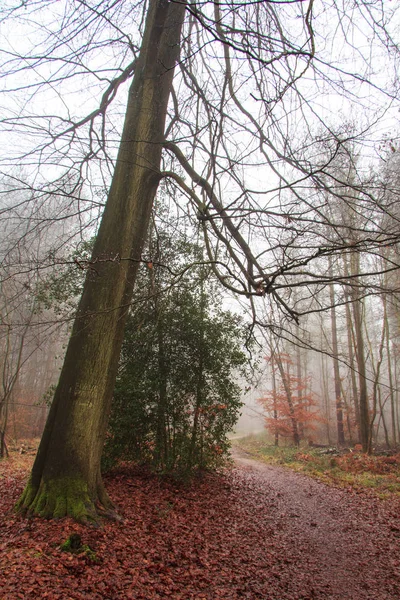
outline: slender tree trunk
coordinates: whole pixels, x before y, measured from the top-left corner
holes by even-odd
[[[99,513],[110,513],[111,503],[103,487],[100,471],[100,461],[127,314],[137,270],[148,228],[153,200],[157,189],[167,107],[172,84],[174,66],[179,54],[180,33],[185,11],[185,4],[159,0],[150,0],[142,45],[129,95],[125,120],[115,171],[92,257],[92,268],[88,273],[58,385],[29,482],[17,506],[22,512],[50,517],[69,515],[81,521],[96,520]]]
[[[9,456],[6,442],[5,438],[7,431],[8,422],[9,414],[9,403],[7,402],[4,408],[3,415],[1,432],[0,433],[1,440],[0,453],[0,458],[8,457]]]
[[[344,446],[345,444],[344,426],[343,419],[343,409],[341,387],[340,373],[338,355],[337,321],[336,317],[335,298],[334,286],[330,284],[331,319],[332,349],[332,358],[333,362],[334,378],[335,402],[336,412],[337,434],[337,441],[339,446]],[[329,264],[329,271],[332,276],[332,271],[331,258]]]
[[[321,375],[321,380],[322,386],[321,390],[322,394],[322,401],[324,409],[325,414],[326,430],[327,441],[330,446],[331,444],[331,431],[330,429],[331,415],[329,399],[329,389],[328,382],[329,376],[327,370],[327,360],[324,353],[322,351],[320,355],[321,363],[320,369]],[[326,342],[327,342],[324,323],[321,314],[320,316],[320,345],[323,349]]]
[[[4,421],[2,417],[0,424],[0,459],[1,459],[5,458],[6,454],[6,450],[5,435],[6,424],[4,424]],[[2,416],[1,413],[2,412],[0,407],[0,416]]]
[[[396,421],[396,413],[395,400],[394,387],[392,367],[392,363],[390,343],[390,332],[389,321],[387,311],[387,299],[385,294],[383,294],[382,299],[384,311],[384,323],[386,330],[386,349],[388,372],[390,400],[391,425],[392,435],[392,442],[395,446],[397,442]]]
[[[354,324],[356,343],[356,352],[357,366],[359,377],[359,402],[360,418],[359,422],[360,438],[364,453],[367,452],[369,447],[369,408],[367,388],[364,340],[362,322],[362,305],[357,288],[353,286],[352,292]],[[352,254],[351,259],[351,274],[356,276],[359,272],[359,254]],[[357,284],[357,280],[355,280],[355,285]]]
[[[389,436],[389,432],[384,413],[384,408],[386,401],[382,402],[382,397],[381,390],[382,389],[378,388],[378,397],[380,412],[380,419],[382,422],[382,427],[383,425],[386,447],[391,449],[391,445]],[[378,429],[377,427],[376,440],[377,442],[378,440]]]
[[[394,368],[395,378],[394,385],[395,395],[396,421],[397,439],[400,440],[400,418],[399,395],[399,389],[398,366],[398,358],[396,350],[394,353]]]
[[[374,359],[373,347],[368,334],[368,330],[366,327],[366,338],[368,343],[370,358],[374,375],[372,395],[372,414],[370,414],[368,451],[372,452],[373,428],[378,411],[378,404],[380,409],[380,417],[378,427],[381,419],[384,425],[386,440],[388,443],[386,424],[382,410],[381,394],[379,385],[380,381],[380,372],[383,359],[383,353],[385,344],[386,330],[385,322],[383,322],[380,341],[376,363]],[[378,430],[375,437],[377,439]]]
[[[3,353],[3,362],[1,372],[0,399],[0,429],[2,432],[2,442],[0,448],[0,459],[8,454],[5,438],[7,431],[8,421],[11,401],[18,384],[21,369],[24,363],[23,358],[27,334],[34,314],[34,303],[32,304],[28,320],[25,324],[21,333],[18,337],[18,342],[15,348],[13,343],[11,326],[8,327],[5,344],[2,349]]]
[[[277,419],[278,421],[277,400],[276,398],[277,394],[277,388],[276,381],[275,366],[274,355],[272,352],[271,361],[271,372],[272,376],[273,394],[273,415],[275,423],[274,440],[274,444],[277,448],[279,445],[279,437],[278,426]]]
[[[358,441],[361,440],[359,427],[360,419],[360,414],[356,376],[356,370],[354,354],[354,345],[353,324],[351,315],[350,306],[347,300],[351,300],[349,295],[347,294],[345,311],[346,315],[347,342],[349,359],[351,383],[352,395],[352,400],[355,416],[355,421],[357,425],[358,437]]]
[[[350,417],[350,408],[347,402],[346,401],[346,395],[342,380],[340,381],[341,391],[341,396],[343,400],[343,405],[345,410],[348,435],[348,439],[351,445],[352,443],[353,445],[353,436]]]
[[[5,429],[1,429],[0,432],[0,459],[2,459],[8,457],[9,455],[6,442],[5,439]]]
[[[300,437],[298,429],[298,425],[295,413],[293,402],[291,389],[290,382],[290,377],[288,373],[286,373],[282,363],[282,361],[278,355],[276,355],[275,359],[282,381],[284,388],[289,409],[290,420],[292,427],[293,442],[297,448],[300,444]]]
[[[297,376],[298,398],[298,405],[301,411],[303,403],[303,397],[307,394],[307,390],[302,388],[302,373],[301,356],[301,352],[299,344],[297,344],[296,351],[296,368]],[[301,441],[304,437],[304,428],[303,423],[298,423],[299,437]],[[298,324],[296,324],[296,335],[297,339],[300,339],[300,329]]]
[[[365,452],[368,450],[369,430],[369,409],[366,379],[366,369],[365,362],[364,341],[362,331],[362,326],[361,307],[360,303],[357,299],[353,305],[356,335],[357,342],[356,353],[359,377],[359,393],[360,421],[359,426],[361,443]]]

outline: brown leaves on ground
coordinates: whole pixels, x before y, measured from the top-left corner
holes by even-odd
[[[392,474],[398,476],[400,464],[400,454],[391,455],[389,456],[375,456],[366,454],[359,452],[361,453],[347,453],[332,460],[343,470],[352,473],[358,473],[368,471],[374,474]]]
[[[384,502],[346,490],[336,490],[287,470],[246,461],[237,469],[216,475],[209,474],[187,486],[156,478],[141,470],[122,469],[105,479],[107,487],[125,520],[121,523],[105,522],[102,529],[86,528],[70,521],[24,520],[14,514],[12,508],[22,490],[28,472],[26,466],[3,461],[0,466],[0,599],[5,600],[47,598],[51,600],[117,600],[166,598],[188,600],[248,599],[267,600],[356,599],[393,600],[400,596],[399,575],[399,501]],[[73,533],[78,533],[90,551],[77,554],[61,551],[60,546]]]

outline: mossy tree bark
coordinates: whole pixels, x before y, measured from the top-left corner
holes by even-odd
[[[157,189],[167,109],[172,83],[174,66],[179,56],[180,34],[185,12],[185,3],[174,3],[167,0],[150,0],[141,50],[130,89],[124,126],[114,175],[92,257],[92,269],[88,273],[58,385],[29,482],[17,506],[21,512],[49,517],[60,517],[68,515],[81,521],[96,520],[99,514],[111,511],[112,505],[103,487],[100,471],[100,461],[122,341],[126,316],[149,222],[153,200]]]

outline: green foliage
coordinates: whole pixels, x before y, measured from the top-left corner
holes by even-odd
[[[138,274],[132,306],[127,322],[112,410],[102,463],[103,469],[107,470],[121,458],[149,464],[161,471],[186,473],[198,468],[214,467],[222,463],[229,448],[227,435],[239,416],[241,389],[234,381],[249,360],[241,348],[246,331],[239,317],[221,309],[221,300],[210,277],[210,267],[203,262],[202,249],[186,236],[159,224],[150,233]],[[51,308],[60,314],[73,313],[86,275],[92,267],[90,260],[93,238],[74,252],[66,265],[48,279],[37,291],[38,303],[45,308]],[[50,388],[40,401],[50,405],[55,389]],[[162,221],[168,221],[168,213],[161,207]]]
[[[196,261],[198,249],[182,239],[174,240],[174,247],[159,235],[157,239],[157,261],[143,269],[139,281],[142,294],[147,280],[148,298],[137,305],[128,318],[103,461],[104,468],[108,468],[120,458],[151,464],[158,471],[186,473],[195,469],[214,467],[222,463],[229,447],[227,435],[237,420],[241,405],[240,388],[234,380],[247,362],[247,358],[241,348],[245,331],[238,317],[220,308],[221,300],[208,282],[208,271],[201,267],[193,268],[185,280],[161,293],[161,286],[167,283],[165,270],[157,266],[160,258],[166,264],[165,255],[171,268],[183,267],[182,261]]]
[[[52,309],[57,315],[62,316],[75,312],[78,300],[82,292],[83,284],[87,273],[90,268],[90,260],[94,241],[94,237],[91,240],[83,242],[72,253],[68,261],[61,265],[56,269],[44,280],[37,286],[36,295],[38,310],[48,309]]]

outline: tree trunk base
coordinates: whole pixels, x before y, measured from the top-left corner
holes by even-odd
[[[17,512],[28,517],[38,516],[49,519],[56,518],[70,517],[79,522],[85,524],[98,525],[101,517],[119,520],[117,513],[113,509],[113,505],[104,488],[98,490],[95,498],[89,494],[87,484],[80,478],[65,477],[46,482],[42,481],[38,489],[29,481],[16,507]]]

